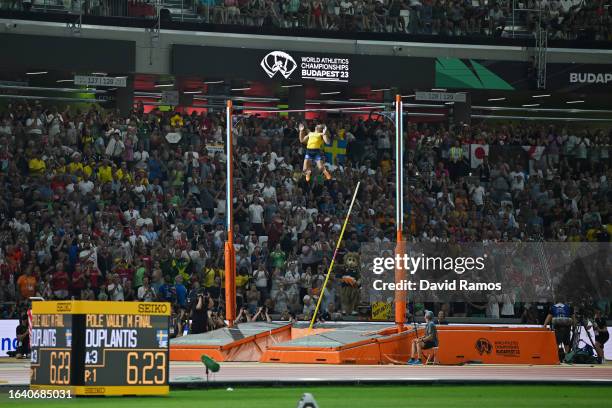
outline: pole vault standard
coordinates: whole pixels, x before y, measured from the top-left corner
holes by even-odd
[[[401,94],[396,95],[395,107],[396,157],[396,255],[396,260],[398,255],[402,258],[404,253],[403,232],[403,221],[404,217],[403,198],[403,135],[403,104]],[[403,329],[406,312],[406,290],[395,290],[395,322],[400,333]],[[405,272],[396,261],[395,278],[395,282],[400,284],[405,278]]]
[[[226,223],[227,239],[225,243],[225,277],[226,319],[231,328],[236,318],[236,280],[235,249],[233,243],[233,136],[232,132],[233,124],[233,106],[231,100],[227,100],[226,111]],[[396,154],[396,254],[403,256],[404,251],[402,234],[403,224],[403,120],[403,106],[401,95],[396,95],[395,110]],[[243,108],[244,111],[266,113],[282,113],[328,111],[347,111],[369,109],[381,109],[381,104],[376,106],[291,110],[272,110]],[[398,327],[398,331],[402,332],[405,319],[406,307],[406,291],[395,291],[395,322]],[[398,283],[405,279],[405,271],[396,265],[395,280]]]
[[[225,269],[225,297],[226,301],[225,310],[226,319],[230,327],[233,327],[236,319],[236,281],[235,252],[233,234],[233,136],[232,132],[233,110],[232,101],[228,99],[226,109],[226,230],[227,234],[224,251]]]

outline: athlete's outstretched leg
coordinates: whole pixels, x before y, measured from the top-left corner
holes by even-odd
[[[310,182],[312,170],[311,169],[311,161],[309,158],[305,158],[304,160],[303,167],[303,172],[305,176],[306,181],[309,182]]]
[[[325,164],[323,160],[318,160],[317,162],[317,166],[320,172],[322,172],[327,180],[329,180],[333,177],[331,175],[325,166]]]

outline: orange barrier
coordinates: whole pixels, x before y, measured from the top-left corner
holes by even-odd
[[[437,357],[440,364],[459,364],[469,362],[479,362],[487,364],[559,364],[558,352],[554,332],[541,328],[468,327],[438,326],[439,347]]]
[[[559,364],[558,356],[554,332],[541,328],[474,326],[437,326],[439,343],[436,359],[439,364],[453,365],[474,362],[489,364],[522,364],[545,365]],[[260,362],[278,363],[347,364],[405,364],[410,357],[412,341],[416,335],[412,327],[406,327],[402,333],[394,333],[390,330],[382,330],[377,334],[385,336],[377,338],[371,338],[337,347],[307,347],[275,345],[270,346],[262,355]],[[423,336],[423,326],[418,329],[418,336]]]
[[[225,345],[188,344],[174,345],[170,344],[170,361],[200,361],[202,355],[205,354],[217,361],[241,361],[239,362],[259,361],[266,349],[275,344],[291,340],[291,325],[287,325],[273,330],[263,332],[252,336],[248,336]]]

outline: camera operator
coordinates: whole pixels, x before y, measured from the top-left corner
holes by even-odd
[[[28,315],[22,315],[18,326],[16,329],[16,337],[18,341],[18,346],[16,352],[16,358],[27,358],[30,354],[30,345],[29,328]]]
[[[257,312],[253,317],[251,321],[255,322],[256,321],[262,321],[271,322],[272,320],[269,314],[269,311],[268,306],[263,306],[258,308]]]
[[[201,288],[199,283],[197,280],[192,283],[192,288],[189,292],[187,296],[187,309],[191,309],[194,303],[197,303],[197,299],[198,295],[202,292],[202,288]]]
[[[175,305],[173,308],[173,312],[171,317],[170,332],[170,338],[173,338],[182,336],[185,330],[189,328],[188,315],[186,309]]]
[[[234,323],[236,324],[260,321],[264,321],[271,322],[272,320],[269,314],[267,306],[262,306],[257,309],[255,314],[251,315],[247,309],[249,308],[241,307],[238,315]]]
[[[550,307],[549,312],[544,322],[544,327],[546,327],[550,324],[555,333],[557,345],[562,344],[565,354],[569,353],[571,346],[571,336],[575,323],[574,310],[569,306],[562,302],[558,302]]]
[[[600,363],[603,363],[605,359],[604,352],[604,347],[605,343],[609,340],[609,334],[607,326],[606,317],[602,315],[601,309],[595,309],[595,312],[593,322],[593,330],[595,334],[595,344],[594,344],[598,357]]]
[[[209,322],[209,330],[214,330],[222,328],[227,326],[224,319],[224,313],[222,309],[213,309],[210,315]]]
[[[202,290],[197,295],[197,301],[191,303],[191,319],[192,321],[190,329],[190,334],[197,334],[205,332],[208,330],[208,310],[213,307],[214,303],[210,296]]]

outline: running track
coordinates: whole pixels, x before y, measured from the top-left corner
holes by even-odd
[[[330,365],[269,364],[247,363],[222,363],[220,372],[211,375],[210,382],[231,385],[264,383],[341,382],[399,382],[403,383],[418,382],[454,382],[458,383],[479,382],[519,382],[523,383],[534,382],[567,383],[606,383],[612,385],[612,364],[600,366],[520,366],[498,365],[446,366],[423,366],[417,367],[393,365],[375,366]],[[180,385],[201,383],[205,377],[203,366],[199,363],[181,362],[172,362],[170,370],[171,384]],[[9,386],[21,386],[29,384],[29,362],[12,361],[0,363],[0,385]]]

